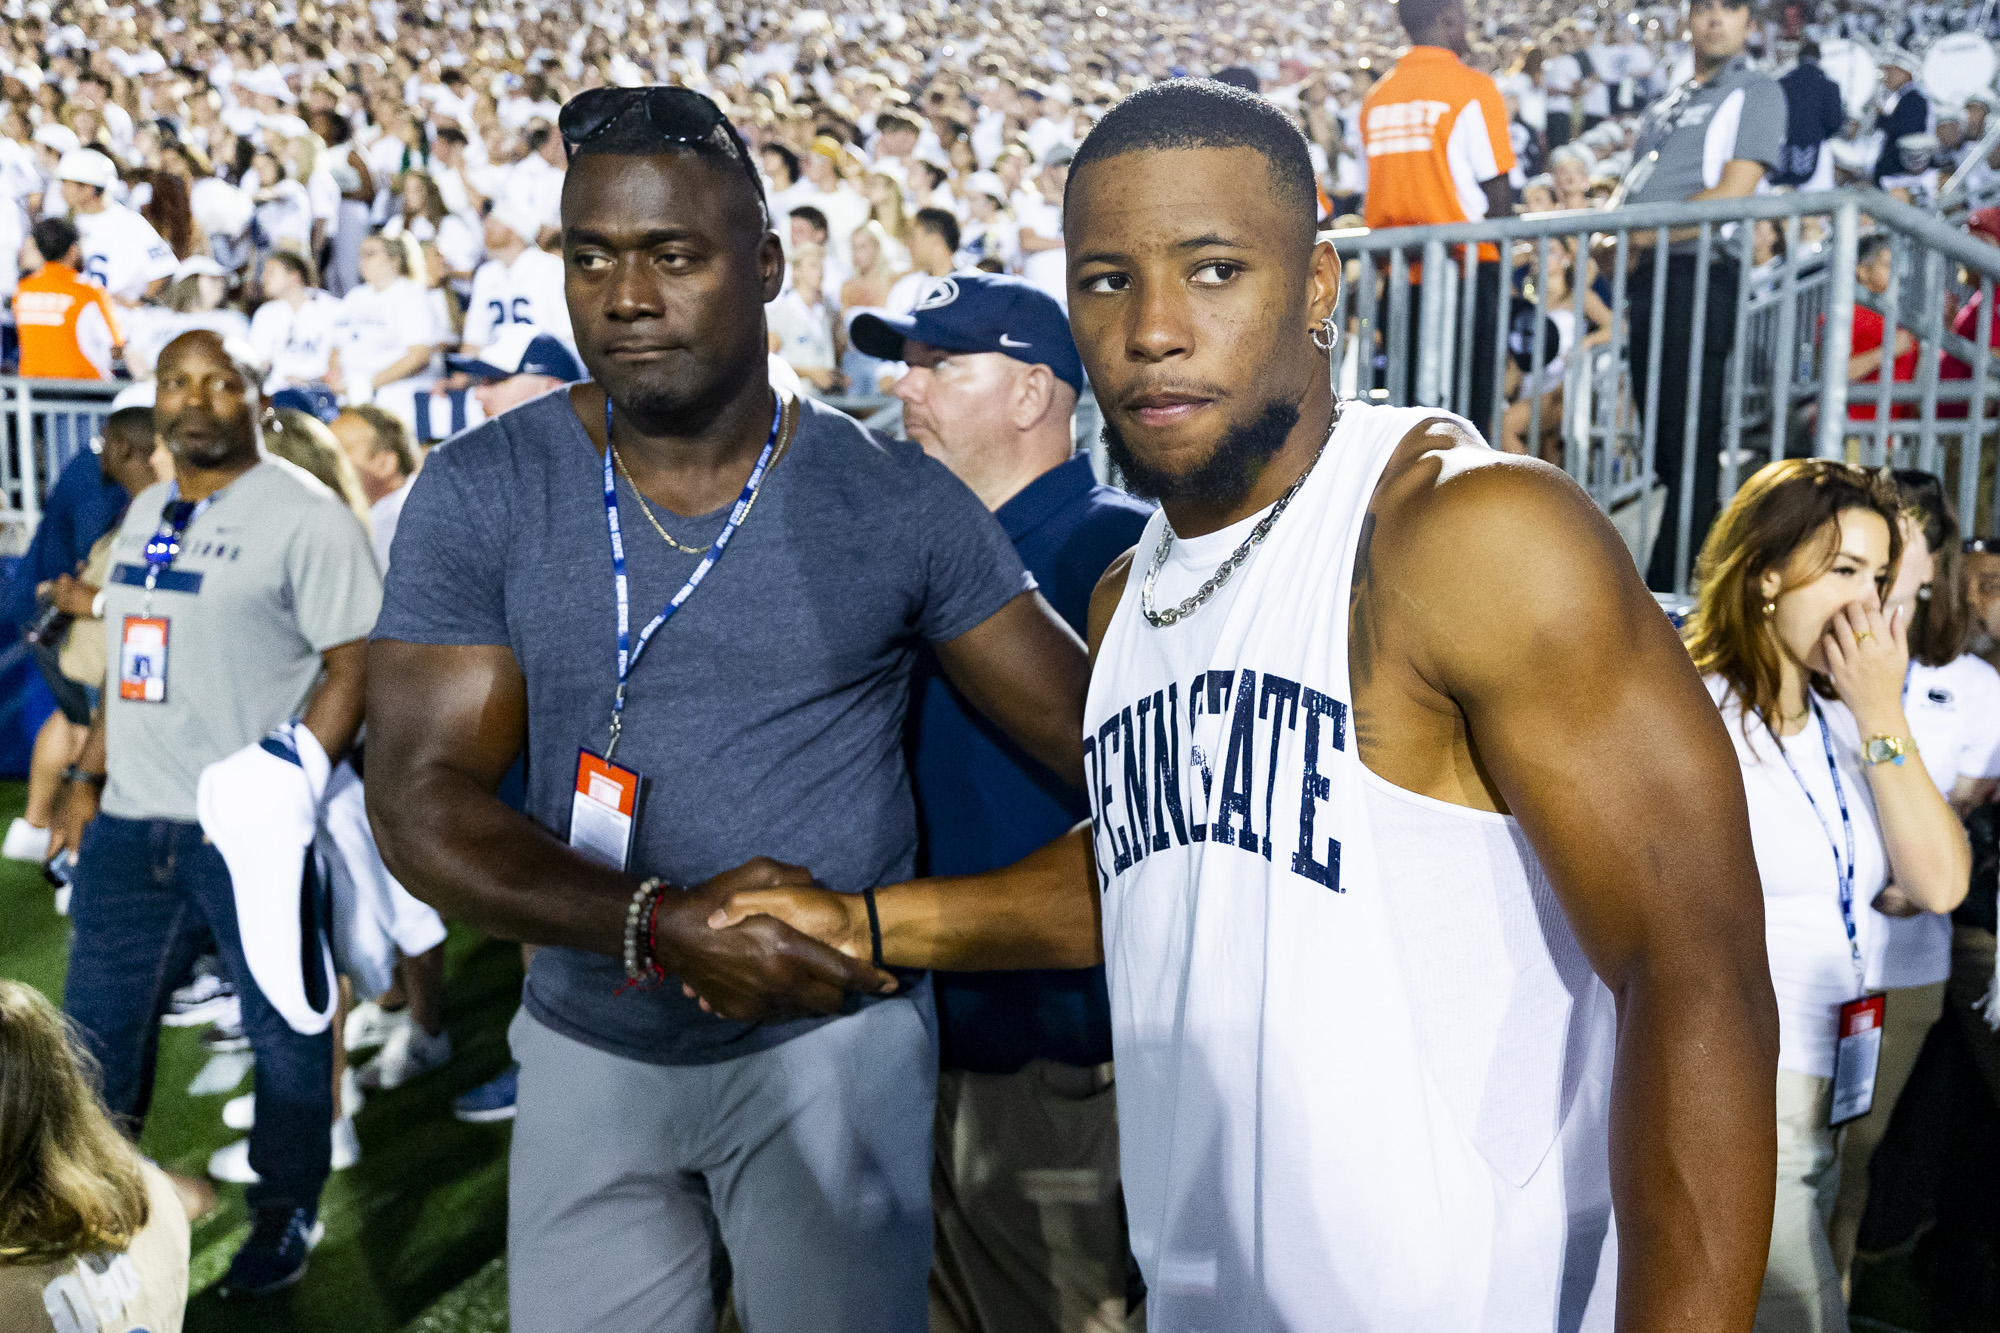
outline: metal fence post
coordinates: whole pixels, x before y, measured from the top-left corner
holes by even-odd
[[[1783,457],[1788,434],[1794,384],[1794,356],[1797,342],[1799,242],[1799,220],[1796,215],[1786,221],[1783,284],[1778,313],[1775,353],[1771,374],[1772,410],[1770,459],[1775,462]],[[1727,467],[1725,487],[1732,495],[1737,487],[1736,460],[1733,453]]]
[[[1855,271],[1858,255],[1859,208],[1852,198],[1843,201],[1835,211],[1834,246],[1821,360],[1822,367],[1816,454],[1821,458],[1836,459],[1843,457],[1848,395],[1847,368],[1851,355],[1851,339],[1856,282]]]

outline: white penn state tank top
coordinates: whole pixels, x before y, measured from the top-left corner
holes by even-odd
[[[1606,1137],[1616,1015],[1611,997],[1586,963],[1517,821],[1403,792],[1364,770],[1349,723],[1348,596],[1361,523],[1382,470],[1409,429],[1441,412],[1347,404],[1319,462],[1260,548],[1211,601],[1179,624],[1157,630],[1142,616],[1139,593],[1165,517],[1153,515],[1095,663],[1084,735],[1114,1032],[1122,1170],[1132,1246],[1147,1283],[1153,1333],[1346,1333],[1531,1333],[1611,1328],[1616,1273]],[[1177,546],[1158,582],[1156,609],[1187,597],[1248,532],[1255,519]]]

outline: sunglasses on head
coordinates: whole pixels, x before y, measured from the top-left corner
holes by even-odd
[[[708,139],[722,122],[715,107],[693,91],[671,85],[630,88],[605,87],[589,90],[570,100],[559,113],[557,127],[569,155],[589,143],[636,108],[642,109],[648,126],[665,142],[692,143]]]

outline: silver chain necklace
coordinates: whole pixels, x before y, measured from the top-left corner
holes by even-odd
[[[1175,606],[1163,611],[1155,610],[1155,582],[1170,553],[1174,540],[1171,523],[1163,520],[1162,533],[1142,586],[1141,609],[1148,622],[1155,628],[1166,628],[1191,615],[1215,594],[1247,560],[1252,550],[1265,539],[1292,499],[1311,475],[1331,438],[1331,430],[1306,468],[1287,488],[1264,517],[1195,592]],[[1338,425],[1339,415],[1336,410],[1334,425]]]

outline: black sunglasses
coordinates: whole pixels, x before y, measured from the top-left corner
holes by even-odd
[[[557,127],[569,154],[593,140],[637,107],[643,110],[648,126],[665,142],[692,143],[708,140],[723,123],[718,108],[697,92],[676,86],[650,86],[633,88],[603,87],[586,91],[571,99],[559,112]]]

